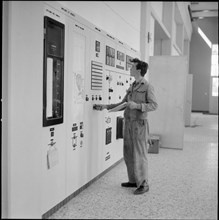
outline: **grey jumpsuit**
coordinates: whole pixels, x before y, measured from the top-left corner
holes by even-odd
[[[147,118],[147,112],[152,111],[156,109],[158,105],[155,98],[154,94],[154,90],[152,86],[147,82],[145,78],[141,78],[143,79],[138,83],[134,82],[127,91],[127,92],[122,102],[115,104],[107,105],[107,109],[110,109],[124,102],[133,101],[136,103],[141,104],[141,109],[131,109],[126,106],[124,113],[125,124],[124,129],[124,139],[123,150],[124,160],[126,164],[127,168],[128,178],[130,183],[136,183],[138,188],[141,185],[148,185],[148,171],[147,148],[147,143],[148,139],[149,129]]]

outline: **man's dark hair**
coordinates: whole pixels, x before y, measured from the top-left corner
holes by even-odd
[[[137,58],[133,58],[135,59],[131,59],[130,62],[135,63],[137,63],[136,68],[136,69],[140,69],[141,71],[141,76],[143,76],[147,73],[148,67],[148,63],[144,62],[145,61],[141,61]]]

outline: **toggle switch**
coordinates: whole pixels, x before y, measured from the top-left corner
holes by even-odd
[[[74,133],[72,139],[71,137],[72,141],[72,145],[74,151],[75,149],[75,148],[77,145],[77,138],[76,133]]]
[[[50,144],[47,144],[51,146],[52,146],[56,144],[57,143],[52,141],[54,140],[52,139]]]
[[[89,101],[89,98],[87,94],[85,100],[88,101]]]
[[[83,122],[80,122],[80,129],[83,129]]]
[[[84,136],[84,135],[82,131],[81,130],[80,137],[83,138]]]
[[[81,139],[80,143],[80,147],[83,147],[83,141]]]
[[[106,80],[109,80],[111,83],[112,79],[112,76],[106,76]]]

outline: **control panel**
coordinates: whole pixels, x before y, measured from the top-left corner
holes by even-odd
[[[70,195],[84,185],[122,158],[123,140],[123,126],[124,120],[123,111],[115,112],[110,112],[105,109],[102,111],[97,111],[93,109],[93,104],[112,104],[121,102],[125,95],[128,88],[135,79],[129,75],[132,64],[129,60],[140,55],[134,50],[124,43],[97,27],[59,3],[47,1],[45,4],[42,30],[44,27],[44,38],[42,39],[43,49],[43,79],[42,83],[43,91],[43,150],[44,160],[43,179],[44,183],[42,187],[43,204],[42,205],[45,212],[60,202],[60,198],[64,198]]]

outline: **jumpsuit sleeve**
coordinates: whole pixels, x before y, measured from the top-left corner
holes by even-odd
[[[147,112],[156,110],[158,106],[155,95],[154,94],[154,90],[153,86],[149,84],[148,87],[146,94],[146,103],[141,103],[141,111],[143,112]]]
[[[129,92],[129,90],[128,90],[125,96],[121,102],[113,104],[108,104],[107,106],[107,110],[109,110],[116,107],[121,104],[125,102],[127,102],[128,99],[127,99]],[[124,107],[124,108],[119,111],[123,111],[126,107]]]

